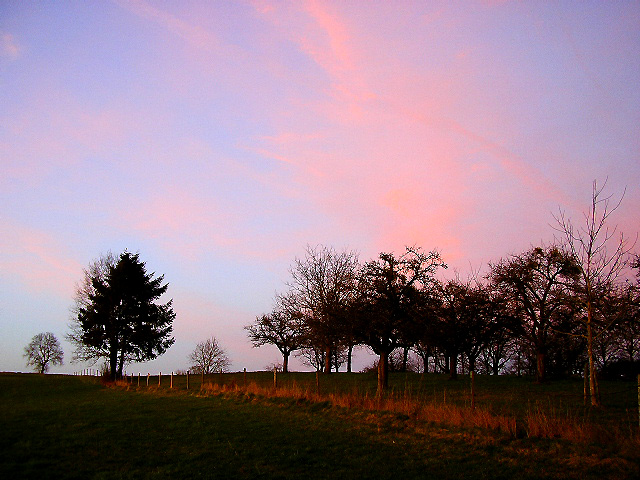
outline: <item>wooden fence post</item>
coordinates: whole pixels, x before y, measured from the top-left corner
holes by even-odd
[[[159,375],[158,384],[159,387],[161,384],[161,375],[162,375],[160,371]]]
[[[246,368],[244,368],[243,371],[243,384],[246,389],[247,384],[246,381]]]
[[[147,377],[146,385],[148,388],[149,384],[150,372],[149,374],[148,372]]]
[[[274,377],[273,381],[274,385],[274,389],[277,389],[277,369],[278,368],[274,367]]]
[[[139,388],[140,384],[140,372],[138,374],[137,385]]]
[[[170,383],[170,387],[172,390],[173,386],[173,371],[171,372]]]
[[[187,370],[186,373],[186,388],[188,391],[189,387],[189,370]]]

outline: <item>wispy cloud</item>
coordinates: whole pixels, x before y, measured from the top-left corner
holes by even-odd
[[[0,223],[3,233],[0,237],[0,273],[8,282],[9,278],[18,279],[36,294],[46,293],[68,298],[72,297],[75,283],[80,279],[83,267],[60,239],[47,232],[37,229],[28,227],[6,218],[0,218]]]
[[[11,60],[17,59],[21,54],[22,48],[17,42],[13,35],[9,33],[0,31],[0,55]]]
[[[154,21],[165,28],[172,33],[180,37],[194,47],[209,51],[216,51],[221,48],[221,43],[217,37],[210,31],[202,27],[183,20],[178,17],[143,0],[115,0],[117,4],[125,8],[129,11],[143,18]]]
[[[41,8],[7,9],[10,27],[0,32],[0,61],[5,65],[0,93],[0,219],[0,274],[14,284],[22,305],[46,291],[67,299],[85,263],[105,249],[138,248],[145,259],[161,259],[184,323],[176,326],[180,336],[193,342],[249,318],[264,308],[264,294],[281,288],[289,262],[310,242],[359,249],[365,261],[381,251],[401,251],[406,243],[439,249],[450,264],[463,270],[552,237],[550,213],[562,204],[578,218],[589,199],[591,181],[609,176],[612,190],[629,185],[620,213],[622,230],[638,231],[638,122],[638,4],[596,2],[577,16],[570,5],[473,2],[462,10],[449,2],[350,2],[330,1],[170,2],[113,0],[111,5],[49,3]]]
[[[52,169],[75,165],[88,156],[102,155],[116,150],[129,140],[144,131],[147,127],[144,121],[145,113],[128,107],[116,104],[101,108],[95,108],[81,104],[78,100],[60,90],[42,90],[20,111],[9,112],[0,118],[0,155],[5,159],[3,164],[4,174],[0,182],[18,179],[29,182],[36,178],[45,176]]]

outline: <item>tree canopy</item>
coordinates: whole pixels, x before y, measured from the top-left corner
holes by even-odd
[[[145,263],[141,261],[138,254],[134,254],[124,251],[115,262],[108,263],[103,269],[87,269],[91,282],[91,287],[79,291],[80,298],[76,298],[77,314],[71,326],[72,330],[68,337],[76,346],[75,359],[94,360],[101,358],[107,359],[112,380],[118,378],[122,375],[124,365],[130,362],[151,360],[165,352],[175,341],[171,335],[174,316],[171,299],[164,305],[156,302],[167,290],[168,284],[163,284],[164,276],[154,277],[155,273],[147,274]],[[100,265],[106,263],[99,260],[92,265]]]
[[[578,229],[562,210],[556,220],[564,238],[547,245],[541,244],[491,263],[484,278],[478,279],[478,272],[467,281],[437,279],[435,273],[445,265],[437,251],[425,252],[413,246],[401,255],[382,253],[375,259],[361,265],[355,252],[337,252],[331,247],[308,247],[305,258],[295,260],[290,270],[289,292],[279,297],[272,313],[256,318],[255,324],[245,327],[255,347],[267,343],[279,346],[287,365],[288,354],[296,349],[317,370],[327,372],[347,359],[348,371],[353,346],[366,346],[378,355],[378,390],[385,390],[391,358],[405,370],[410,349],[421,357],[424,371],[429,371],[431,357],[433,371],[448,372],[453,379],[459,371],[477,371],[481,373],[514,373],[535,376],[538,383],[549,377],[584,373],[587,362],[592,405],[598,405],[596,371],[603,372],[621,362],[637,364],[640,360],[640,257],[632,255],[634,244],[607,223],[617,206],[594,181],[591,208],[584,214],[585,224]]]
[[[359,289],[357,338],[364,344],[368,346],[380,357],[378,367],[378,391],[385,390],[388,385],[388,359],[391,352],[405,341],[413,329],[413,324],[420,315],[424,290],[433,280],[434,275],[438,268],[446,266],[437,251],[425,253],[418,248],[407,248],[405,253],[398,257],[390,253],[381,253],[378,260],[372,260],[365,265],[360,276]]]
[[[570,284],[576,280],[579,270],[574,258],[557,246],[544,247],[535,247],[526,252],[501,261],[491,266],[490,277],[494,284],[511,301],[523,322],[523,333],[534,347],[537,361],[537,380],[542,381],[545,377],[546,356],[550,332],[555,323],[565,314],[569,316],[573,300],[570,294]]]
[[[220,346],[218,341],[214,336],[204,341],[198,343],[193,351],[189,356],[189,360],[191,364],[190,370],[194,373],[199,373],[204,375],[217,372],[222,373],[227,371],[230,364],[230,361],[224,349]]]
[[[255,322],[244,327],[254,347],[259,347],[266,344],[271,344],[276,346],[280,351],[283,356],[283,373],[288,373],[288,363],[290,354],[304,345],[305,337],[305,328],[302,316],[300,313],[287,307],[287,302],[279,301],[277,307],[269,314],[264,314],[256,318]]]
[[[25,348],[25,352],[24,356],[27,358],[27,366],[33,366],[37,372],[43,374],[47,372],[51,365],[63,365],[63,351],[58,340],[52,332],[45,333],[40,333],[34,336],[29,344]]]
[[[339,349],[344,339],[345,325],[349,320],[348,316],[349,306],[356,296],[357,275],[359,265],[357,252],[344,250],[338,251],[330,247],[322,246],[311,247],[307,246],[305,258],[296,258],[291,269],[290,293],[282,297],[288,310],[304,317],[305,323],[305,348],[323,352],[325,361],[324,372],[331,373],[331,360]]]

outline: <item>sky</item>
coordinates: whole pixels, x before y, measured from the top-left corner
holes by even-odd
[[[282,359],[274,346],[252,348],[242,327],[271,310],[275,293],[285,291],[291,263],[311,244],[358,251],[363,262],[383,252],[401,253],[407,244],[439,251],[449,267],[445,275],[485,272],[489,263],[554,239],[554,215],[561,209],[579,225],[591,201],[592,182],[606,183],[606,193],[624,200],[609,222],[634,239],[640,228],[640,1],[589,2],[450,1],[315,1],[177,2],[173,1],[31,2],[5,0],[0,3],[0,371],[28,371],[22,351],[36,333],[51,331],[61,340],[66,363],[50,371],[67,374],[90,366],[70,363],[73,347],[66,340],[75,287],[87,266],[104,252],[139,252],[149,271],[165,277],[175,310],[174,346],[157,360],[129,366],[129,372],[166,372],[189,367],[187,357],[198,342],[214,335],[231,358],[231,370],[258,370]],[[366,350],[356,354],[356,370],[371,362]],[[292,369],[309,369],[294,358]]]

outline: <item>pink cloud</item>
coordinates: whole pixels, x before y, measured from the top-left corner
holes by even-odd
[[[187,22],[168,12],[160,9],[142,0],[118,0],[117,3],[132,13],[142,18],[148,19],[158,23],[172,33],[180,37],[194,47],[201,49],[213,51],[218,50],[221,45],[217,37],[210,31],[200,26]]]
[[[350,28],[345,17],[340,15],[334,4],[314,1],[296,3],[296,8],[285,7],[280,4],[272,4],[271,8],[265,9],[262,3],[255,8],[264,18],[280,28],[282,34],[298,45],[299,49],[304,53],[327,74],[330,81],[329,91],[336,101],[345,102],[353,115],[358,116],[361,112],[357,105],[374,99],[375,95],[367,86],[365,78],[360,75],[359,62],[356,51],[351,44]]]
[[[141,136],[147,127],[144,121],[149,116],[127,106],[113,104],[105,108],[89,108],[80,104],[73,98],[61,91],[55,89],[48,91],[40,91],[22,111],[0,117],[0,123],[9,133],[6,141],[0,143],[0,154],[6,161],[3,165],[5,176],[3,180],[7,181],[13,177],[25,181],[34,181],[45,176],[54,168],[75,166],[89,155],[104,155],[114,151],[132,138]],[[161,124],[162,118],[157,119]]]
[[[19,57],[22,51],[22,47],[17,43],[13,35],[9,33],[4,32],[0,32],[0,56],[5,57],[11,60],[15,60]]]
[[[215,200],[196,197],[183,189],[172,187],[162,193],[143,200],[142,205],[138,209],[119,212],[112,222],[121,224],[124,229],[134,231],[159,243],[165,250],[181,255],[186,255],[195,261],[205,252],[212,247],[229,249],[237,245],[238,241],[233,232],[234,228],[232,217],[215,204]]]
[[[401,52],[404,46],[400,32],[387,32],[379,38],[372,29],[359,28],[357,17],[340,12],[340,4],[305,3],[302,12],[281,9],[279,4],[264,15],[289,33],[285,33],[329,75],[325,84],[335,95],[307,99],[306,105],[325,122],[321,127],[305,121],[296,122],[289,119],[275,125],[277,134],[261,138],[257,154],[295,162],[295,180],[304,185],[308,195],[335,219],[337,231],[367,232],[367,245],[398,245],[415,242],[439,247],[460,260],[473,245],[464,226],[505,206],[493,204],[492,191],[513,192],[514,211],[519,211],[519,221],[547,230],[550,204],[569,204],[572,198],[534,161],[537,149],[525,158],[514,152],[514,145],[520,148],[523,135],[511,119],[519,113],[518,93],[510,82],[512,75],[497,64],[491,68],[497,91],[515,99],[510,108],[489,103],[500,100],[497,95],[486,97],[486,85],[478,83],[478,58],[484,45],[456,46],[441,64],[411,63],[389,51],[382,38]],[[453,23],[440,22],[442,11],[430,17],[427,39],[465,26],[464,17]],[[495,217],[490,225],[495,231],[518,228],[516,224],[504,226]],[[319,145],[312,142],[321,132],[323,140]],[[430,59],[428,46],[422,57],[427,63]],[[529,241],[539,241],[538,233]],[[495,244],[497,237],[489,232]],[[340,94],[342,87],[349,95]]]
[[[78,262],[64,245],[56,238],[50,234],[4,219],[1,223],[3,234],[0,238],[0,273],[4,276],[18,279],[36,293],[48,292],[71,300],[76,283],[81,279],[83,265]]]

